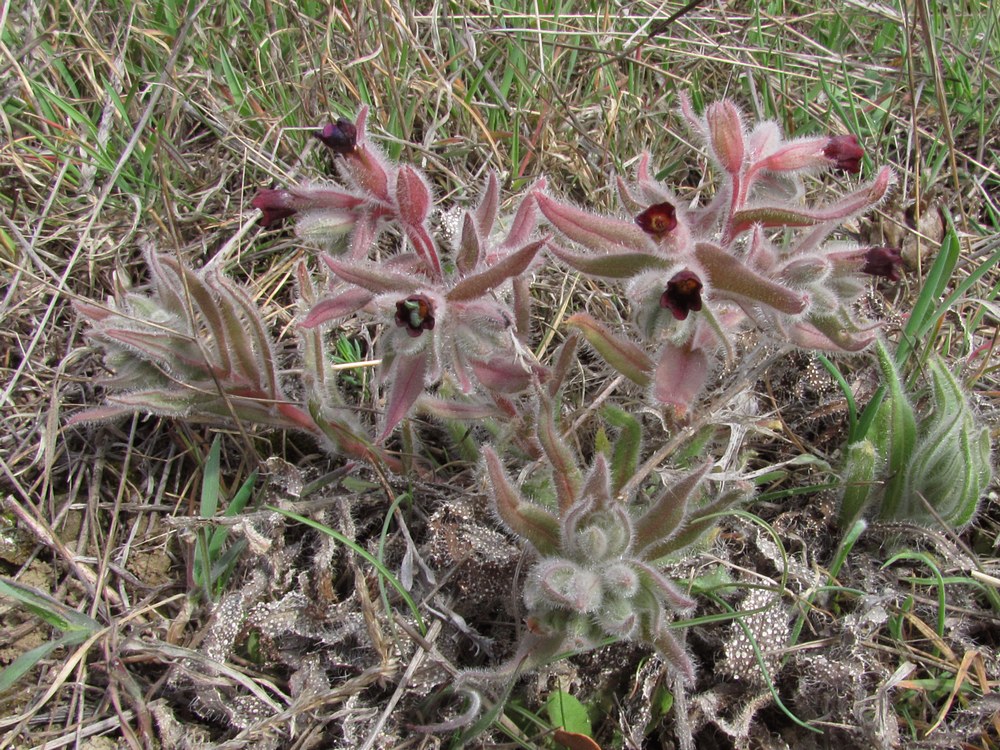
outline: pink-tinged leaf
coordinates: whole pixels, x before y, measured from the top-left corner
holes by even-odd
[[[232,356],[234,372],[239,373],[246,381],[263,387],[268,371],[271,352],[269,341],[259,322],[257,310],[243,300],[242,305],[239,298],[243,296],[235,287],[228,287],[217,278],[212,280],[212,289],[218,299],[218,309],[221,316],[226,334],[226,343]],[[266,389],[271,396],[275,395],[272,390]],[[275,376],[271,370],[272,385]]]
[[[446,294],[446,299],[451,302],[460,302],[478,299],[494,288],[508,279],[518,276],[525,271],[546,241],[542,239],[531,243],[503,257],[487,269],[462,279]]]
[[[344,159],[340,161],[352,182],[361,190],[369,194],[374,199],[389,205],[392,201],[389,192],[389,174],[383,158],[379,152],[372,146],[359,142],[355,150]]]
[[[639,213],[646,208],[645,203],[637,198],[632,192],[630,187],[623,177],[616,175],[616,184],[619,201],[628,213],[634,215]]]
[[[499,187],[496,172],[491,170],[488,176],[482,199],[480,203],[475,210],[475,222],[479,230],[484,236],[488,236],[496,220],[499,206]]]
[[[751,494],[752,486],[747,481],[734,489],[723,493],[710,502],[691,513],[680,530],[669,538],[653,544],[646,548],[644,558],[651,561],[659,560],[689,547],[718,522],[718,515],[725,512]]]
[[[656,634],[651,634],[652,643],[663,660],[676,672],[682,677],[685,684],[692,687],[696,679],[696,671],[694,663],[688,653],[666,626],[661,626]]]
[[[650,559],[657,559],[644,553],[647,547],[654,546],[669,539],[679,531],[686,518],[689,501],[711,466],[711,462],[705,462],[684,475],[664,489],[635,523],[635,548],[641,556]]]
[[[357,133],[356,137],[359,144],[367,140],[366,136],[367,136],[366,126],[369,109],[368,105],[362,105],[359,110],[354,123]]]
[[[538,223],[538,206],[534,192],[529,192],[521,201],[516,212],[509,231],[502,244],[505,248],[521,246],[528,242]],[[541,180],[534,186],[533,190],[540,190],[544,188],[545,181]]]
[[[652,565],[642,563],[637,561],[634,564],[647,584],[652,584],[650,587],[675,610],[681,612],[688,612],[696,606],[696,602],[680,590],[678,586],[669,580]]]
[[[701,242],[696,245],[695,256],[708,276],[714,292],[722,296],[735,296],[735,301],[748,300],[762,303],[778,311],[793,315],[804,312],[808,304],[808,296],[800,292],[789,289],[756,273],[739,260],[712,243]]]
[[[323,299],[312,307],[300,323],[301,327],[309,329],[314,328],[335,319],[342,318],[355,312],[366,305],[373,299],[373,295],[366,290],[354,288],[334,296]]]
[[[808,322],[798,322],[789,329],[789,336],[792,342],[801,347],[823,351],[839,351],[856,352],[865,349],[875,340],[878,326],[868,330],[854,330],[833,316],[810,315]]]
[[[558,349],[554,358],[555,364],[552,368],[551,379],[548,384],[548,390],[550,397],[554,398],[565,381],[570,370],[577,361],[576,356],[579,340],[579,333],[573,330]]]
[[[442,279],[442,269],[438,253],[434,241],[423,225],[412,225],[406,224],[404,228],[405,233],[419,256],[423,259],[432,275],[436,279]]]
[[[550,462],[560,515],[564,515],[576,502],[582,481],[581,473],[572,452],[562,437],[555,414],[555,408],[553,402],[544,391],[540,391],[537,435]]]
[[[579,490],[579,497],[584,498],[593,503],[592,507],[595,512],[603,512],[612,506],[611,485],[611,479],[606,457],[603,453],[597,453],[590,471],[585,478]],[[629,524],[627,518],[620,524],[627,529]],[[624,509],[618,508],[624,513]]]
[[[503,414],[494,404],[482,402],[463,402],[447,400],[434,396],[423,394],[417,399],[416,410],[444,420],[477,421],[503,418]]]
[[[829,141],[829,137],[810,137],[797,139],[787,142],[782,146],[769,152],[767,156],[761,159],[752,166],[752,171],[766,171],[779,172],[810,169],[829,166],[832,162],[824,156],[823,151]],[[764,130],[759,126],[754,132],[753,148],[757,153],[761,153],[761,147],[767,148],[770,141],[776,137],[780,139],[780,135],[775,135],[773,131]],[[774,123],[769,123],[776,131],[777,127]],[[760,145],[756,144],[758,140],[762,141]]]
[[[277,400],[285,399],[279,380],[275,363],[274,346],[269,332],[262,320],[260,311],[244,290],[229,280],[219,276],[219,288],[229,294],[237,306],[241,308],[246,325],[245,330],[249,336],[258,364],[258,377],[262,377],[261,385],[269,396]]]
[[[365,203],[365,199],[340,189],[335,186],[306,185],[289,188],[285,191],[279,191],[289,194],[285,202],[288,206],[298,212],[312,210],[325,209],[348,213]]]
[[[393,361],[392,384],[385,415],[385,425],[376,441],[381,444],[399,423],[409,412],[425,389],[425,380],[427,376],[429,355],[425,350],[414,354],[397,354]]]
[[[553,515],[540,506],[524,501],[517,490],[511,484],[494,449],[487,444],[482,450],[489,479],[493,490],[492,497],[497,514],[506,526],[515,534],[527,540],[543,555],[551,555],[557,553],[559,545],[559,522]]]
[[[735,176],[739,174],[743,164],[745,139],[741,117],[738,109],[729,100],[723,100],[710,104],[705,111],[705,118],[708,128],[710,146],[723,169],[731,175]]]
[[[643,253],[651,253],[655,251],[655,242],[633,222],[594,214],[557,201],[540,192],[535,192],[539,208],[552,225],[570,239],[592,250],[603,253],[619,252],[627,250]]]
[[[117,311],[103,306],[97,305],[82,301],[75,301],[71,304],[78,314],[82,316],[92,323],[102,322],[113,316],[120,315]]]
[[[65,424],[68,427],[80,425],[85,425],[96,424],[105,422],[128,415],[133,414],[135,410],[127,407],[104,406],[84,410],[75,414],[68,419]]]
[[[167,256],[159,256],[158,260],[162,267],[170,269],[179,279],[184,293],[190,296],[191,306],[195,313],[200,312],[210,335],[214,341],[213,353],[219,357],[221,370],[228,373],[233,369],[230,355],[226,329],[221,316],[216,297],[206,285],[200,275],[188,268],[177,259]]]
[[[695,114],[690,98],[685,92],[681,92],[679,96],[681,113],[694,132],[704,136],[706,135],[706,127],[704,121]]]
[[[804,227],[836,221],[842,222],[877,205],[885,196],[894,179],[891,167],[884,167],[872,183],[846,196],[835,203],[825,207],[814,209],[779,206],[763,206],[751,207],[735,212],[731,220],[730,233],[734,236],[757,224],[766,228],[786,226],[791,227]]]
[[[707,355],[701,349],[692,349],[687,346],[678,346],[668,342],[662,350],[653,378],[653,398],[659,403],[672,407],[679,418],[684,417],[706,384],[709,372]]]
[[[464,215],[455,263],[460,274],[465,275],[470,273],[479,265],[481,254],[481,241],[475,220],[471,214],[467,212]]]
[[[384,267],[366,263],[344,263],[328,255],[322,255],[321,259],[339,278],[346,282],[367,290],[373,294],[377,294],[393,292],[412,293],[418,290],[420,278],[408,277],[389,272]]]
[[[311,419],[338,451],[346,455],[373,465],[385,464],[394,471],[400,471],[402,467],[397,460],[387,455],[378,447],[372,444],[365,438],[356,434],[350,426],[342,421],[328,416],[321,413],[319,405],[310,402],[309,408]]]
[[[399,218],[404,225],[419,226],[423,224],[429,213],[431,202],[431,195],[430,190],[422,176],[412,167],[404,165],[399,168],[396,181],[396,199],[399,211]]]
[[[630,278],[649,270],[666,270],[674,264],[666,258],[652,253],[630,252],[619,252],[600,255],[582,255],[572,253],[553,243],[549,245],[549,251],[558,258],[574,269],[591,276],[607,278]]]
[[[496,356],[488,360],[474,359],[469,360],[473,372],[481,384],[491,391],[510,394],[517,393],[526,389],[532,384],[533,379],[544,380],[548,373],[547,369],[537,363],[529,366],[514,360],[512,355],[506,357]]]
[[[364,211],[357,219],[351,237],[351,243],[349,257],[355,261],[365,260],[370,256],[372,248],[379,233],[377,219],[372,211]]]
[[[652,360],[634,344],[615,336],[587,313],[578,313],[567,319],[566,324],[581,331],[587,340],[609,365],[637,385],[646,386],[650,383],[650,376],[654,368]]]

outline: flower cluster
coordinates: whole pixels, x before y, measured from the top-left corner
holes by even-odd
[[[387,386],[387,405],[379,439],[384,439],[412,409],[425,389],[446,377],[463,394],[480,388],[498,396],[523,390],[546,372],[522,345],[528,323],[527,294],[515,294],[509,287],[530,267],[546,240],[535,235],[537,209],[533,195],[523,199],[504,237],[497,236],[499,189],[497,175],[490,173],[477,208],[465,212],[450,263],[443,262],[441,249],[427,228],[433,197],[426,177],[410,166],[393,166],[365,137],[366,110],[362,109],[356,124],[343,119],[324,128],[317,137],[335,153],[339,170],[350,190],[332,186],[261,191],[252,204],[263,211],[264,223],[296,214],[299,234],[314,236],[321,227],[335,235],[346,228],[352,234],[349,252],[342,256],[324,254],[321,259],[341,284],[314,306],[301,321],[302,327],[313,328],[361,312],[386,325],[380,341],[381,375]],[[410,248],[378,263],[371,259],[379,231],[390,224],[401,228]],[[501,300],[514,297],[516,310]]]
[[[570,244],[551,243],[550,252],[569,266],[591,276],[621,280],[632,307],[635,326],[645,345],[615,336],[585,312],[570,319],[612,366],[640,385],[651,387],[653,399],[683,414],[693,404],[709,376],[714,353],[721,348],[731,356],[733,334],[749,321],[789,343],[811,349],[854,352],[874,341],[874,326],[857,320],[852,307],[864,289],[864,273],[899,280],[900,251],[886,247],[859,247],[826,240],[841,223],[875,207],[885,196],[894,179],[890,168],[881,168],[873,181],[831,204],[813,208],[801,204],[803,174],[824,169],[859,173],[863,152],[854,136],[817,137],[785,140],[775,122],[764,122],[748,130],[740,112],[728,99],[709,105],[702,116],[696,116],[685,98],[682,110],[693,131],[705,142],[720,175],[721,187],[710,204],[688,208],[663,184],[652,177],[648,153],[640,157],[633,185],[618,179],[618,196],[635,220],[600,215],[566,204],[538,190],[536,196],[542,214]]]

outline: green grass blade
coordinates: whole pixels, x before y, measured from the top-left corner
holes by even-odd
[[[15,600],[49,625],[65,632],[74,632],[93,633],[101,627],[99,623],[91,618],[66,606],[38,590],[8,579],[0,579],[0,595],[6,596]]]

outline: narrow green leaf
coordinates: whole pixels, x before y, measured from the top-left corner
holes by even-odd
[[[617,438],[611,458],[612,488],[612,494],[618,493],[625,484],[636,472],[639,459],[642,441],[641,425],[635,417],[629,413],[612,405],[607,405],[602,410],[602,415],[606,421],[620,431]]]

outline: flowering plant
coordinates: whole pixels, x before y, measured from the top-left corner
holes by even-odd
[[[825,169],[859,173],[863,153],[854,136],[784,139],[776,123],[768,121],[748,130],[737,107],[727,99],[708,106],[699,118],[684,97],[681,110],[695,134],[705,142],[721,179],[721,187],[708,205],[686,208],[669,188],[652,177],[649,154],[639,157],[634,185],[617,179],[619,199],[634,217],[632,221],[597,214],[563,203],[539,191],[536,196],[542,214],[572,247],[552,242],[550,251],[564,263],[590,276],[622,280],[633,311],[633,324],[645,347],[616,336],[585,312],[570,319],[614,368],[641,386],[650,386],[653,399],[684,415],[706,384],[715,352],[722,349],[732,359],[734,334],[748,322],[791,344],[811,349],[856,352],[875,340],[874,326],[858,320],[852,307],[864,289],[863,273],[898,279],[899,251],[893,248],[852,246],[841,242],[824,242],[841,223],[871,209],[884,198],[894,179],[890,167],[881,168],[873,181],[835,202],[821,207],[802,206],[803,174]],[[772,235],[782,229],[780,244]]]

